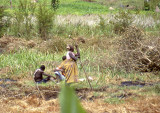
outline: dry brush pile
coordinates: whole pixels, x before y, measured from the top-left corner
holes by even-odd
[[[149,36],[143,32],[144,31],[134,26],[127,28],[125,32],[122,36],[122,37],[118,43],[119,47],[118,49],[117,66],[119,68],[124,69],[127,71],[135,71],[146,72],[159,71],[160,69],[160,37]]]

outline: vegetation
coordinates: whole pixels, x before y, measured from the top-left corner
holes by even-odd
[[[0,39],[4,34],[4,27],[5,25],[4,24],[6,23],[3,23],[4,11],[5,10],[4,7],[0,6]]]
[[[15,74],[17,75],[17,74],[21,73],[25,72],[24,73],[32,71],[34,71],[34,69],[39,68],[39,65],[43,64],[44,61],[48,62],[54,60],[54,55],[52,54],[44,54],[40,52],[36,51],[20,50],[16,53],[12,53],[5,55],[5,54],[3,55],[2,53],[0,60],[1,60],[1,64],[0,66],[1,68],[10,67],[10,70],[8,70],[9,72],[6,77],[11,76]],[[20,77],[26,76],[24,75]]]
[[[46,3],[44,2],[43,2],[39,4],[38,11],[36,15],[36,18],[38,22],[37,21],[38,25],[38,30],[41,38],[46,39],[48,38],[48,33],[49,35],[51,28],[52,30],[53,24],[54,11],[49,8],[46,7]]]
[[[159,74],[160,66],[160,43],[159,39],[160,31],[160,14],[154,10],[144,11],[144,1],[138,0],[131,1],[127,0],[98,0],[64,0],[39,0],[35,3],[30,0],[14,0],[11,8],[9,2],[2,0],[0,4],[6,8],[0,8],[0,30],[1,35],[0,42],[0,88],[1,92],[0,97],[2,103],[0,106],[3,112],[67,112],[91,112],[95,113],[104,112],[159,112],[159,106],[160,78]],[[71,84],[65,88],[59,84],[52,82],[45,84],[38,84],[38,89],[34,86],[36,85],[33,80],[33,72],[43,64],[46,66],[46,73],[54,75],[53,69],[57,67],[61,63],[62,59],[66,52],[66,44],[74,45],[76,42],[79,46],[81,55],[81,63],[78,59],[77,63],[79,70],[79,78],[85,78],[84,70],[88,76],[92,77],[93,80],[90,80],[93,90],[91,90],[87,82],[87,81]]]

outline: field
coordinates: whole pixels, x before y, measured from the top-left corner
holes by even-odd
[[[143,113],[160,113],[160,53],[160,12],[156,12],[155,10],[145,11],[144,8],[144,2],[137,0],[107,0],[87,0],[60,0],[58,3],[58,8],[52,9],[50,0],[45,1],[41,0],[37,3],[27,2],[30,0],[23,0],[19,4],[18,0],[12,0],[12,8],[7,0],[1,0],[0,7],[0,81],[0,99],[1,103],[0,108],[1,109],[0,113],[68,113],[63,110],[69,110],[69,107],[77,113],[81,112],[80,111],[79,101],[86,113]],[[81,56],[77,63],[79,71],[78,79],[82,78],[86,79],[86,75],[92,77],[90,78],[91,88],[87,80],[80,82],[74,83],[70,85],[74,90],[69,89],[63,89],[64,82],[58,83],[51,81],[45,84],[36,85],[33,79],[34,71],[43,64],[46,66],[45,72],[54,76],[53,68],[54,69],[62,62],[62,58],[66,53],[66,48],[67,44],[74,45],[77,43],[79,47]],[[129,8],[125,6],[129,4]],[[73,97],[75,91],[76,96]]]

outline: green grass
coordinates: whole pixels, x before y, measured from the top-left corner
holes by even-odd
[[[61,14],[65,15],[70,14],[82,15],[89,14],[104,14],[108,13],[108,7],[105,6],[95,2],[95,4],[93,1],[93,3],[81,1],[82,0],[66,0],[64,1],[60,1],[59,3],[59,7],[57,11],[57,14]],[[13,9],[9,9],[9,10],[12,10],[17,9],[18,1],[19,0],[14,0],[12,6],[13,4]],[[1,5],[9,6],[7,7],[9,8],[10,6],[9,2],[4,1],[6,0],[1,0],[3,1],[0,4]],[[48,7],[52,6],[49,4],[51,3],[50,0],[47,1],[47,5]],[[38,1],[40,2],[43,0]]]
[[[119,104],[124,103],[124,101],[118,98],[114,97],[115,98],[107,98],[103,101],[110,104]]]
[[[124,0],[112,2],[103,0],[97,0],[94,2],[87,2],[80,0],[60,0],[59,3],[59,7],[57,11],[57,14],[67,15],[70,14],[78,15],[95,14],[105,14],[109,13],[116,12],[120,9],[124,9],[121,7],[120,8],[121,4],[124,5],[130,4],[128,5],[136,7],[139,9],[140,9],[140,13],[145,14],[148,12],[142,10],[143,8],[143,3],[145,2],[138,0],[131,1],[127,0]],[[13,8],[8,10],[12,10],[17,9],[18,1],[20,0],[12,0],[12,4]],[[10,7],[10,2],[5,0],[1,0],[0,5],[3,5],[8,7],[9,9]],[[50,8],[51,0],[46,0],[48,8],[49,6]],[[109,7],[113,7],[117,9],[113,11],[111,11],[109,9]],[[41,2],[44,0],[39,0],[39,2]],[[11,12],[13,11],[8,11]]]
[[[82,15],[89,14],[104,14],[108,13],[108,7],[107,7],[103,5],[101,5],[97,3],[92,3],[80,1],[75,1],[77,2],[65,3],[61,3],[57,12],[57,14],[65,14],[63,15],[70,14]]]
[[[40,65],[47,61],[53,61],[54,59],[54,55],[52,54],[46,54],[36,51],[28,50],[30,51],[23,49],[25,50],[21,50],[15,53],[5,54],[1,54],[0,58],[1,64],[0,62],[0,67],[1,69],[7,67],[9,67],[11,70],[10,74],[12,75],[13,74],[19,74],[23,72],[25,73],[26,72],[34,71],[36,69],[40,67]]]

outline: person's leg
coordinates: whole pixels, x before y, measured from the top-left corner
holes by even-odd
[[[50,77],[48,77],[42,80],[44,84],[45,83],[48,82],[50,79]]]
[[[65,80],[65,78],[62,74],[57,71],[56,70],[55,75],[58,76],[61,81],[64,80]]]
[[[40,84],[44,81],[42,80],[35,83]]]

